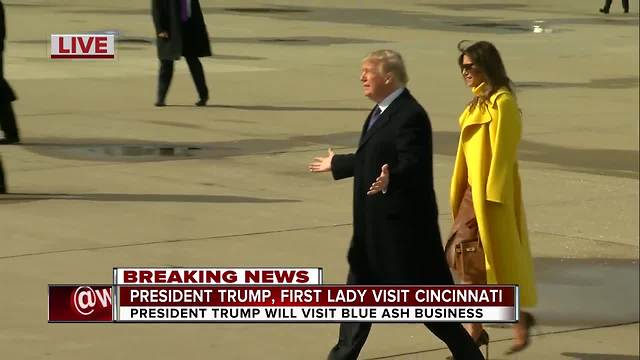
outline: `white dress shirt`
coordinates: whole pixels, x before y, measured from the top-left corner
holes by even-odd
[[[377,104],[381,111],[382,114],[398,96],[399,97],[401,93],[405,90],[405,87],[401,87],[394,91],[379,103]]]

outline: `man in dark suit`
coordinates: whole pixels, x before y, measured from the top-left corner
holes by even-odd
[[[402,58],[396,51],[380,50],[372,53],[362,61],[361,79],[365,96],[376,103],[364,124],[357,152],[345,155],[336,155],[330,148],[328,157],[318,157],[308,166],[311,172],[331,171],[335,180],[354,176],[353,234],[347,258],[350,266],[347,285],[423,285],[427,284],[448,285],[453,284],[441,243],[437,219],[437,210],[432,171],[432,140],[430,123],[426,112],[405,87],[408,79]],[[425,323],[429,330],[446,343],[456,359],[483,359],[482,355],[460,323]],[[340,327],[339,341],[329,353],[329,359],[336,360],[356,359],[365,342],[372,323],[343,323]]]
[[[4,77],[3,66],[4,41],[6,36],[6,27],[3,3],[0,0],[0,128],[4,134],[4,138],[0,138],[0,144],[11,144],[18,143],[20,140],[18,129],[16,123],[15,114],[12,107],[12,103],[16,98],[15,94]]]
[[[209,93],[206,83],[203,68],[199,57],[211,56],[209,38],[200,5],[198,0],[152,0],[152,13],[157,37],[157,51],[160,64],[156,106],[165,106],[165,99],[173,76],[174,62],[184,56],[186,60],[200,99],[196,102],[196,106],[205,106],[209,98]]]

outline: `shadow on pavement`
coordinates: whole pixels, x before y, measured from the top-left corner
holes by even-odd
[[[220,159],[229,157],[271,154],[306,151],[316,151],[312,147],[354,148],[357,144],[361,132],[350,131],[315,135],[301,135],[284,138],[259,138],[202,143],[178,144],[144,141],[130,141],[124,143],[118,139],[77,139],[62,138],[28,139],[21,145],[26,149],[44,156],[66,159],[80,159],[104,161],[150,161],[192,159]],[[575,148],[525,140],[521,140],[519,159],[523,161],[529,161],[548,164],[563,170],[624,178],[639,179],[639,166],[637,150]],[[434,133],[434,154],[454,156],[458,142],[458,132],[441,131]],[[290,111],[289,107],[249,106],[245,110],[259,110]],[[299,110],[327,110],[327,108],[293,108]],[[334,111],[357,110],[363,110],[352,108],[335,108]],[[305,175],[305,171],[301,171],[301,176]]]
[[[535,268],[538,292],[538,306],[532,310],[541,325],[576,326],[605,326],[616,324],[635,322],[639,321],[639,274],[638,259],[603,259],[535,258]],[[633,253],[637,254],[637,247],[633,247]]]

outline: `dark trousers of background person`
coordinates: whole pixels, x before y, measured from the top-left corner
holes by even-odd
[[[194,56],[195,57],[185,57],[187,63],[194,82],[199,96],[201,100],[206,100],[210,96],[206,84],[203,68],[199,58]],[[174,60],[160,60],[160,67],[158,85],[158,92],[157,97],[159,102],[164,102],[171,82],[174,70]]]
[[[0,127],[4,134],[6,140],[19,142],[19,135],[16,123],[15,114],[12,107],[12,105],[9,101],[8,103],[0,103]]]
[[[610,9],[612,2],[612,0],[606,0],[605,3],[603,10],[608,13]],[[624,11],[628,13],[629,11],[629,0],[622,0],[622,4]]]
[[[0,194],[3,194],[7,192],[7,190],[5,180],[4,172],[2,164],[2,160],[0,157]]]
[[[454,358],[468,360],[484,359],[479,349],[461,323],[430,322],[432,323],[423,323],[429,330],[447,345]],[[356,360],[361,350],[364,345],[370,331],[372,323],[340,323],[339,342],[331,350],[328,357],[329,360]],[[357,280],[353,273],[350,272],[347,281],[347,285],[362,285]]]
[[[19,141],[19,135],[16,123],[15,113],[14,113],[11,102],[0,102],[0,128],[3,132],[6,139],[13,141]],[[9,86],[5,82],[4,78],[3,69],[3,59],[0,55],[0,83],[0,91],[2,90],[2,86]]]

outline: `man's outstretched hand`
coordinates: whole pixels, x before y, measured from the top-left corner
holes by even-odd
[[[325,172],[331,170],[331,165],[332,159],[335,154],[333,150],[329,147],[327,157],[317,157],[310,163],[308,167],[310,172]]]
[[[383,193],[386,192],[389,183],[390,177],[389,171],[389,167],[387,164],[383,164],[380,175],[371,186],[366,195],[373,195],[378,193],[382,191]]]

